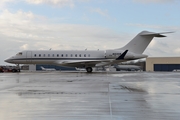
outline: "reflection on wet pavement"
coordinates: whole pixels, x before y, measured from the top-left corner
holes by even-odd
[[[108,119],[117,120],[162,120],[179,120],[180,114],[180,80],[179,82],[180,74],[178,73],[148,73],[144,72],[110,73],[100,72],[91,74],[71,72],[42,72],[37,73],[22,73],[18,74],[4,73],[0,74],[0,120],[50,120],[57,120],[61,119],[66,120],[82,120],[86,119],[90,120],[95,119],[110,120]]]

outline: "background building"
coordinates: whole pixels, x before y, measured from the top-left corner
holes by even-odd
[[[146,59],[146,71],[173,71],[180,70],[180,57],[150,57]]]

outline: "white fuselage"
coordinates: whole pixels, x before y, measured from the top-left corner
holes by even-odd
[[[14,56],[4,61],[11,63],[18,64],[57,64],[57,60],[59,64],[62,60],[63,62],[66,61],[86,61],[90,60],[91,61],[102,60],[115,59],[119,56],[125,51],[123,50],[108,50],[104,51],[100,50],[86,50],[78,51],[80,50],[74,51],[76,50],[31,50],[33,51],[27,50],[29,51],[24,51],[20,52]],[[144,55],[140,54],[140,55],[128,52],[123,61],[124,61],[136,59],[147,57],[148,56]],[[78,64],[66,64],[61,63],[62,66],[82,67],[84,67],[84,65],[82,63],[77,65]],[[88,67],[89,66],[94,66],[94,64],[89,63],[86,63]],[[120,61],[118,62],[123,62],[121,61]]]
[[[20,52],[23,54],[17,54],[14,56],[10,58],[12,63],[15,62],[17,64],[54,64],[54,62],[58,60],[58,61],[71,60],[79,60],[96,59],[103,59],[105,58],[104,53],[104,51],[74,51],[66,50],[68,51],[60,50],[34,50],[32,51],[26,51]]]

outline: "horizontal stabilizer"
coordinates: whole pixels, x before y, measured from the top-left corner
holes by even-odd
[[[120,60],[124,59],[125,55],[127,54],[128,50],[127,50],[121,54],[117,59],[116,57],[116,60]]]
[[[147,36],[160,37],[167,37],[164,35],[161,34],[174,33],[172,32],[167,32],[157,33],[145,31],[140,34],[142,36]]]

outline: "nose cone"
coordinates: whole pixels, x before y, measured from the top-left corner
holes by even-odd
[[[13,62],[12,59],[8,58],[10,59],[3,60],[8,63],[12,63]]]

